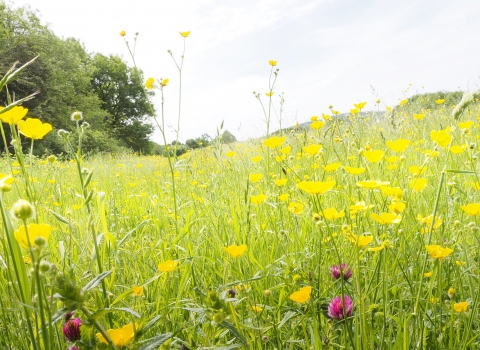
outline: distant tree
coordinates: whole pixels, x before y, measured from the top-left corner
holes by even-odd
[[[221,138],[221,142],[224,143],[232,143],[237,141],[236,137],[231,133],[227,130],[226,130],[222,133]]]
[[[105,113],[104,120],[113,136],[125,142],[127,146],[136,151],[145,150],[153,129],[147,123],[142,127],[141,125],[151,114],[147,99],[144,94],[143,79],[142,72],[130,67],[118,56],[111,56],[107,57],[100,54],[96,54],[93,59],[94,70],[91,76],[91,86],[93,91],[97,94],[101,101],[101,106]],[[135,137],[131,137],[134,133]],[[132,126],[134,129],[132,133]]]
[[[190,149],[195,149],[200,147],[200,145],[198,141],[196,140],[198,139],[187,139],[185,143],[187,147],[192,148]]]

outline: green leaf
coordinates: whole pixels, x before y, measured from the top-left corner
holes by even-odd
[[[164,334],[158,335],[145,341],[138,349],[139,350],[156,350],[161,345],[165,342],[172,337],[172,333],[168,333]]]
[[[83,287],[83,292],[85,292],[85,293],[92,289],[97,287],[103,280],[111,274],[112,274],[113,270],[109,270],[102,273],[97,276]]]
[[[63,308],[59,310],[52,316],[51,323],[52,325],[56,323],[62,319],[63,319],[66,314],[72,310],[69,308]]]
[[[470,175],[474,175],[476,173],[472,171],[463,170],[449,169],[448,169],[446,170],[445,171],[445,172],[450,173],[466,174]]]
[[[68,225],[71,225],[72,223],[71,221],[59,214],[51,210],[49,210],[49,213],[53,215],[57,220]]]
[[[148,219],[143,221],[138,225],[134,228],[128,232],[127,233],[119,242],[117,246],[119,249],[122,245],[130,235],[138,229],[145,224],[151,220]]]
[[[228,322],[224,321],[220,323],[219,324],[219,325],[229,330],[246,348],[250,348],[249,347],[248,343],[245,337],[238,331],[234,325]]]

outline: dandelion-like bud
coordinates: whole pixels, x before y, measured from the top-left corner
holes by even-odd
[[[79,111],[76,111],[71,114],[71,120],[74,121],[81,121],[83,118],[83,113]]]
[[[53,155],[51,155],[47,157],[47,161],[50,163],[54,163],[56,161],[56,157]]]
[[[64,324],[63,331],[65,337],[67,341],[71,342],[75,342],[76,341],[81,340],[81,335],[80,328],[82,323],[80,318],[74,318],[69,320]]]
[[[70,133],[70,132],[63,129],[59,129],[57,132],[58,136],[59,136],[64,139],[67,139],[69,137]]]
[[[84,122],[81,124],[81,128],[84,130],[90,127],[90,124],[88,122]]]
[[[331,275],[334,280],[339,280],[341,277],[343,271],[343,277],[346,282],[352,275],[352,272],[350,268],[347,268],[346,264],[341,264],[341,271],[338,265],[331,266],[330,269]]]
[[[337,320],[341,320],[352,315],[353,309],[353,302],[348,295],[343,295],[343,301],[341,296],[335,297],[330,303],[328,307],[328,315],[332,318]],[[344,313],[343,303],[344,301],[345,307],[345,311]]]
[[[31,205],[28,201],[21,199],[19,199],[12,207],[12,212],[15,217],[22,220],[25,220],[34,216],[35,212],[35,210],[32,204]]]

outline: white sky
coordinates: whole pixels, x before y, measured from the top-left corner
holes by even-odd
[[[281,125],[287,126],[306,121],[313,115],[328,113],[329,104],[346,113],[356,102],[367,101],[367,107],[374,108],[374,100],[380,97],[383,106],[396,104],[400,98],[422,91],[426,92],[462,90],[474,90],[480,83],[480,0],[472,0],[240,0],[13,0],[14,7],[29,5],[39,11],[40,18],[60,37],[74,37],[83,42],[88,52],[119,55],[131,62],[120,31],[125,30],[131,44],[135,32],[139,32],[136,60],[146,77],[169,78],[170,83],[166,90],[167,124],[176,124],[178,109],[178,73],[167,51],[171,49],[177,59],[181,54],[183,39],[177,32],[191,30],[185,54],[180,141],[197,137],[204,133],[215,135],[217,126],[224,120],[226,128],[240,139],[263,135],[266,130],[262,108],[251,92],[261,92],[265,104],[270,70],[268,60],[277,60],[280,71],[273,101],[278,112],[280,92],[285,92],[285,114]],[[278,119],[273,113],[271,130],[278,129]],[[154,98],[154,103],[159,110],[159,98]],[[157,132],[153,141],[161,142]]]

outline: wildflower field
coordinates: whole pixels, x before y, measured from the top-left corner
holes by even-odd
[[[480,349],[479,282],[480,184],[478,154],[480,107],[476,95],[470,92],[454,104],[439,98],[432,109],[404,98],[397,107],[380,112],[379,104],[356,103],[348,115],[341,116],[331,107],[331,114],[312,118],[308,126],[268,132],[265,138],[226,145],[219,143],[178,156],[97,155],[84,157],[81,140],[88,125],[88,115],[73,113],[71,122],[77,126],[76,134],[54,129],[29,115],[18,99],[0,111],[3,139],[11,134],[13,152],[2,158],[1,193],[2,228],[0,258],[0,348],[9,349],[328,349]],[[67,151],[63,157],[34,157],[31,151],[47,132],[57,132]],[[146,89],[167,88],[168,80],[148,79]],[[22,68],[6,73],[1,88],[22,73]],[[270,86],[267,99],[271,105],[274,85]],[[164,134],[163,114],[157,124]],[[275,77],[276,61],[268,62]],[[26,139],[30,145],[22,150],[21,141]]]

